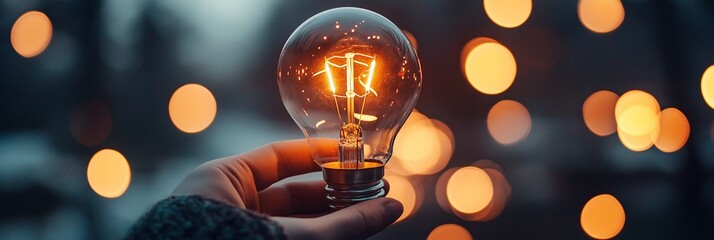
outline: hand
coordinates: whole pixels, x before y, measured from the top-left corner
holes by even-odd
[[[232,204],[239,207],[270,215],[272,219],[282,225],[289,239],[363,239],[375,234],[390,225],[402,214],[403,208],[400,202],[389,198],[381,198],[364,202],[331,213],[326,200],[325,181],[296,182],[274,185],[279,180],[292,176],[321,170],[319,166],[313,162],[309,146],[305,139],[273,143],[247,153],[206,162],[194,170],[177,186],[172,195],[198,195]],[[315,150],[336,154],[336,144],[332,142],[323,142]],[[295,216],[315,216],[311,218],[301,218]]]

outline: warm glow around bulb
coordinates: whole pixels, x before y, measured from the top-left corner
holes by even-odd
[[[596,33],[607,33],[613,31],[619,27],[624,20],[625,14],[625,10],[620,0],[580,0],[578,4],[578,15],[581,22],[588,29]]]
[[[710,65],[705,71],[702,76],[701,83],[701,90],[703,97],[705,101],[708,105],[709,107],[714,109],[714,65]]]
[[[329,162],[319,165],[323,168],[332,169],[343,169],[343,168],[340,162]],[[366,161],[360,165],[360,168],[364,169],[381,167],[384,166],[382,163],[376,162],[368,162]]]
[[[483,93],[492,95],[501,93],[508,89],[515,79],[517,70],[516,60],[508,48],[496,42],[485,42],[474,47],[467,55],[464,64],[464,69],[466,77],[471,85],[477,90]]]
[[[87,177],[90,187],[99,195],[106,198],[115,198],[121,196],[129,186],[131,178],[131,173],[129,165],[127,161],[123,155],[115,150],[109,149],[103,149],[95,154],[90,160],[87,169]]]
[[[675,152],[685,145],[689,137],[690,131],[690,126],[686,117],[682,112],[675,108],[667,108],[661,112],[659,119],[660,123],[660,129],[654,145],[663,152]]]
[[[415,208],[417,200],[416,192],[414,188],[410,182],[405,178],[400,176],[394,175],[388,175],[384,177],[390,186],[390,190],[386,197],[392,198],[398,200],[403,204],[404,210],[402,214],[395,222],[399,222],[411,215]]]
[[[187,84],[176,90],[172,96],[169,103],[169,114],[172,121],[177,128],[182,131],[188,133],[196,133],[204,130],[212,123],[216,115],[217,107],[216,100],[210,91],[206,88],[197,84]]]
[[[587,98],[583,105],[582,111],[584,122],[589,130],[598,136],[607,136],[615,132],[617,129],[615,118],[615,106],[619,96],[612,92],[603,90],[592,94],[591,96]]]
[[[493,198],[494,193],[493,184],[488,174],[483,170],[479,168],[470,166],[457,169],[448,181],[446,189],[447,198],[453,209],[466,214],[470,214],[478,212],[486,208]]]
[[[488,130],[491,135],[498,143],[506,145],[513,144],[525,138],[530,133],[531,125],[531,118],[529,112],[524,106],[517,102],[512,100],[504,100],[495,104],[490,110],[487,117],[487,124]]]
[[[583,208],[581,215],[581,225],[584,231],[591,237],[598,239],[609,239],[617,236],[624,226],[626,217],[624,209],[618,200],[610,194],[601,194],[589,200]]]
[[[363,146],[364,156],[367,158],[372,155],[373,151],[371,145],[367,144],[364,144]]]
[[[37,11],[28,11],[19,17],[15,22],[11,30],[10,41],[13,47],[18,54],[26,58],[34,57],[42,53],[47,47],[51,41],[53,30],[51,21],[44,13]]]
[[[483,2],[485,11],[488,16],[493,22],[502,27],[509,28],[514,28],[520,26],[527,20],[531,13],[532,7],[532,0],[484,0]]]
[[[432,230],[430,234],[428,235],[427,240],[471,240],[473,239],[471,235],[468,230],[459,225],[455,224],[444,224],[439,226]]]

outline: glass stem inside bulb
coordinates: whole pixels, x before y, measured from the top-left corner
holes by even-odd
[[[358,169],[363,168],[364,158],[361,123],[367,96],[370,94],[378,95],[371,86],[374,74],[376,62],[376,56],[372,56],[359,53],[349,52],[342,55],[337,55],[325,59],[325,69],[315,74],[316,75],[324,73],[326,74],[330,89],[332,91],[338,116],[342,125],[340,132],[339,154],[338,158],[341,168],[346,169]],[[345,72],[345,77],[344,81],[346,86],[344,95],[338,94],[333,76],[330,67],[344,68]],[[363,76],[359,76],[359,82],[364,88],[364,93],[360,95],[355,92],[355,64],[369,68],[365,84]],[[337,98],[344,98],[346,103],[346,112],[345,119],[343,119]],[[362,98],[362,104],[358,114],[355,111],[355,98]],[[371,59],[370,64],[354,59],[357,57]],[[344,59],[344,64],[340,64],[330,61],[338,61]]]
[[[352,123],[348,123],[343,126],[340,132],[340,136],[338,157],[340,164],[341,169],[358,169],[363,168],[364,161],[363,146],[361,134],[361,128],[356,124]]]
[[[364,158],[362,138],[362,130],[358,123],[362,122],[355,123],[355,99],[356,95],[354,87],[355,83],[354,75],[355,53],[347,53],[344,55],[345,61],[346,91],[345,95],[346,99],[346,115],[347,123],[344,123],[340,132],[339,155],[338,156],[341,168],[346,169],[358,169],[363,167],[364,162]]]
[[[346,86],[347,108],[347,114],[348,124],[354,124],[354,99],[356,94],[354,90],[354,53],[348,53],[345,55],[346,61]]]

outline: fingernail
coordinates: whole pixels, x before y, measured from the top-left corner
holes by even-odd
[[[394,199],[389,198],[385,198],[389,200],[384,204],[385,209],[385,213],[386,213],[388,217],[395,220],[400,217],[403,211],[403,205],[398,201]]]

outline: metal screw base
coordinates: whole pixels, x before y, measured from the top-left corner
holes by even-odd
[[[378,167],[365,168],[361,169],[340,169],[323,167],[323,177],[327,184],[326,188],[330,208],[335,209],[343,208],[361,202],[385,196],[384,185],[382,178],[384,175],[384,166],[380,164]]]

